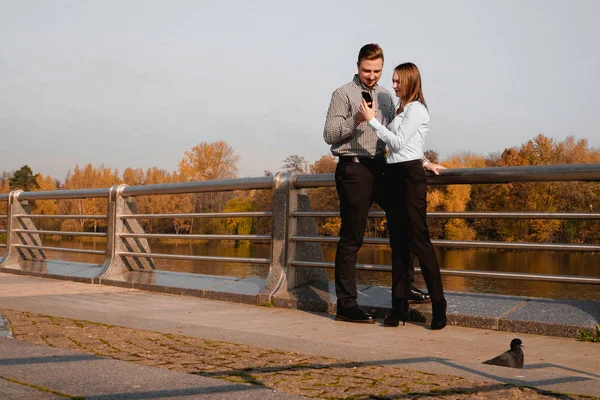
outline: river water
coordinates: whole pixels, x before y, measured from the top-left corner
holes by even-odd
[[[449,269],[519,272],[587,276],[600,277],[600,254],[587,252],[541,251],[508,251],[492,249],[454,249],[436,248],[441,267]],[[444,289],[450,291],[484,293],[552,298],[592,300],[600,301],[600,286],[575,284],[526,281],[491,278],[474,278],[443,276]],[[174,242],[152,241],[150,245],[153,253],[238,257],[269,258],[270,244],[241,242],[237,244],[231,241],[215,242],[181,240]],[[242,277],[252,277],[265,278],[268,272],[268,265],[155,259],[156,269],[184,272]],[[390,264],[390,249],[384,246],[364,246],[359,253],[359,263],[372,264]],[[105,250],[105,242],[44,238],[43,242],[44,246]],[[391,276],[390,272],[358,271],[358,283],[370,285],[391,286]],[[56,252],[47,252],[48,258],[95,263],[103,263],[103,256]],[[335,256],[335,246],[322,246],[325,261],[333,261]],[[421,275],[417,275],[417,286],[425,288]],[[333,269],[328,269],[329,276],[333,281]]]

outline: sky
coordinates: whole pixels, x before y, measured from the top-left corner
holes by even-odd
[[[187,151],[199,143],[226,140],[240,157],[239,176],[262,176],[264,170],[279,171],[287,155],[298,154],[313,162],[330,151],[322,137],[324,121],[333,90],[353,79],[359,47],[372,42],[382,45],[386,60],[380,84],[391,90],[392,67],[408,60],[419,65],[432,122],[425,148],[437,151],[442,159],[463,151],[486,155],[525,143],[540,133],[560,141],[569,136],[587,139],[591,148],[600,148],[600,81],[598,70],[600,51],[600,0],[425,0],[419,1],[287,0],[94,0],[0,0],[0,171],[14,171],[27,164],[35,171],[63,181],[69,169],[89,163],[117,169],[158,167],[173,172]]]

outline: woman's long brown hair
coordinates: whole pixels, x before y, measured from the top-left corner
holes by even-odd
[[[400,98],[400,105],[397,111],[397,114],[401,113],[406,105],[413,101],[420,101],[426,108],[427,106],[426,101],[425,101],[422,89],[421,76],[419,70],[415,64],[409,62],[398,65],[395,69],[399,76]]]

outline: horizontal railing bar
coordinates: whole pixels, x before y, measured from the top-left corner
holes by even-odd
[[[494,278],[523,280],[542,281],[564,283],[591,284],[600,284],[600,277],[579,276],[567,275],[557,275],[510,272],[496,272],[476,270],[458,270],[441,268],[441,275],[455,276]],[[292,261],[291,264],[300,267],[316,267],[335,268],[335,263],[331,262]],[[357,264],[355,269],[364,270],[369,270],[385,272],[391,271],[391,266],[377,264],[373,265],[365,264]],[[415,268],[415,272],[421,273],[420,268]]]
[[[0,201],[8,201],[9,195],[7,194],[0,194]]]
[[[0,219],[7,219],[7,215],[0,215]]]
[[[8,245],[4,244],[0,244],[0,247],[5,247]]]
[[[236,218],[249,217],[271,217],[273,212],[224,212],[222,213],[186,213],[146,214],[124,214],[116,216],[122,219],[148,219],[171,218],[225,218],[232,217]]]
[[[51,251],[59,252],[78,253],[87,254],[106,255],[106,251],[96,250],[79,249],[69,248],[53,247],[45,246],[29,245],[15,244],[12,246],[18,248],[33,249]]]
[[[153,253],[124,252],[123,252],[117,252],[116,255],[123,257],[133,257],[152,258],[199,261],[215,261],[237,263],[247,263],[270,264],[270,259],[266,258],[251,258],[229,257],[204,256],[182,255],[171,254]]]
[[[100,237],[105,237],[107,236],[106,232],[79,232],[61,231],[39,230],[15,229],[14,228],[14,232],[21,233],[37,234],[44,235],[52,235],[75,236],[79,236]]]
[[[122,189],[121,194],[123,196],[158,195],[163,194],[183,194],[190,193],[213,192],[240,190],[269,189],[273,188],[273,176],[266,176],[264,177],[243,178],[222,180],[183,182],[160,184],[133,186],[128,186]]]
[[[600,164],[570,164],[565,165],[530,166],[510,167],[468,168],[447,169],[440,171],[440,175],[427,174],[427,184],[432,185],[463,184],[486,184],[520,182],[546,182],[569,181],[600,181]],[[331,187],[335,186],[334,174],[308,174],[304,175],[296,175],[293,179],[293,187],[300,188]]]
[[[146,238],[169,239],[189,239],[212,240],[271,240],[271,236],[267,235],[224,235],[202,234],[158,234],[136,233],[121,233],[117,235],[126,238]]]
[[[501,242],[479,241],[465,241],[443,240],[432,240],[432,244],[437,247],[477,248],[501,249],[528,250],[568,251],[584,251],[589,252],[600,251],[600,245],[569,244],[557,243],[535,243],[513,242]]]
[[[297,242],[308,242],[329,243],[335,243],[339,242],[339,237],[335,236],[292,236],[290,240]],[[370,238],[364,237],[364,243],[371,244],[381,244],[385,245],[389,244],[389,239],[385,238]]]
[[[537,212],[429,212],[426,217],[433,218],[463,218],[486,219],[542,219],[571,220],[569,219],[593,220],[600,219],[600,213],[581,213]],[[339,211],[323,211],[301,212],[296,211],[291,214],[296,217],[339,217]],[[373,211],[369,213],[369,217],[382,218],[386,217],[385,212],[381,211]]]
[[[4,229],[2,229],[1,231],[0,229],[0,233],[5,233],[8,231]]]
[[[432,212],[427,214],[427,216],[433,218],[465,218],[488,219],[540,219],[581,220],[591,220],[600,219],[600,213],[573,213],[551,212]]]
[[[108,198],[110,188],[91,188],[89,189],[61,190],[28,192],[22,192],[17,195],[17,200],[59,199],[69,199],[92,198]]]
[[[40,214],[15,214],[14,217],[21,218],[49,219],[107,219],[107,215],[62,215],[56,214],[58,215]]]
[[[431,240],[432,244],[437,247],[477,248],[513,249],[532,250],[550,250],[555,251],[559,250],[580,251],[600,251],[600,245],[595,245],[540,243],[506,242],[472,241],[444,240]],[[298,242],[339,243],[339,237],[329,236],[292,236],[291,240]],[[364,238],[364,244],[372,244],[389,245],[389,239],[385,238]]]

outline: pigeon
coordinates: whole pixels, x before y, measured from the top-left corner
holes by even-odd
[[[524,354],[522,349],[523,345],[521,339],[516,338],[511,341],[509,350],[489,360],[483,362],[483,364],[495,365],[499,366],[515,368],[522,368],[524,364]]]

